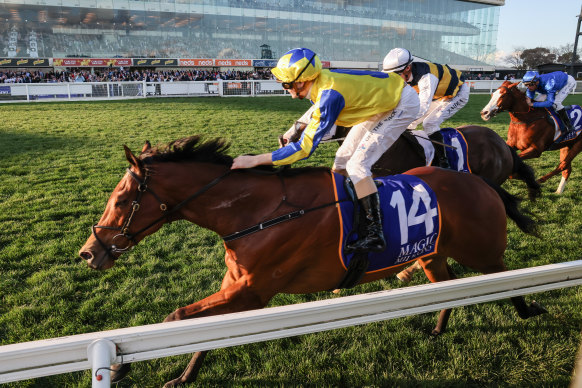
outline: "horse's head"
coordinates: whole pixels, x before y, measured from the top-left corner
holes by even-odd
[[[518,99],[520,94],[524,93],[517,88],[519,83],[512,83],[509,81],[505,81],[492,95],[490,100],[480,113],[483,120],[488,121],[498,113],[505,111],[512,111],[514,104]]]
[[[117,258],[148,235],[154,233],[165,223],[184,218],[185,212],[200,215],[205,213],[196,207],[188,208],[187,204],[194,199],[203,194],[219,182],[231,171],[232,157],[226,154],[228,143],[221,139],[201,143],[199,136],[192,136],[171,142],[165,146],[153,148],[146,142],[140,155],[136,156],[124,145],[125,154],[130,165],[125,175],[117,185],[110,197],[100,221],[92,227],[92,234],[78,253],[92,269],[107,269],[113,266]],[[194,163],[203,164],[203,168],[193,168]],[[214,163],[215,168],[209,168]]]
[[[92,234],[79,252],[80,257],[87,261],[88,266],[94,269],[107,269],[113,266],[117,258],[146,236],[159,229],[165,221],[164,214],[167,210],[167,206],[159,196],[150,186],[150,172],[141,159],[133,154],[130,149],[124,146],[126,157],[130,164],[127,172],[115,188],[108,201],[104,212],[99,222],[92,227]],[[146,142],[142,150],[142,154],[150,149],[150,143]]]

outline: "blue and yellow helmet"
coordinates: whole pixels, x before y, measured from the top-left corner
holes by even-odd
[[[271,71],[279,81],[284,83],[303,82],[315,79],[320,73],[322,69],[322,65],[320,60],[316,54],[311,50],[304,48],[298,48],[287,51],[279,60],[276,67],[271,69]]]
[[[535,82],[539,80],[539,73],[536,71],[527,71],[523,77],[522,80],[522,82],[526,85],[530,83]]]

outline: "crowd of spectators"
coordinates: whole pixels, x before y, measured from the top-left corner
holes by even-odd
[[[274,79],[269,69],[256,69],[252,71],[229,70],[225,71],[209,70],[198,70],[194,69],[184,70],[128,70],[120,68],[102,70],[100,71],[90,72],[86,70],[76,70],[59,72],[57,71],[49,71],[45,72],[41,70],[30,71],[26,70],[20,71],[0,71],[0,83],[45,83],[68,82],[101,82],[124,81],[167,82],[184,81],[214,81],[219,79],[226,80],[257,80]]]

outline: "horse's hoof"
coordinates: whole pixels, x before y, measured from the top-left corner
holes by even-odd
[[[548,313],[547,309],[537,302],[536,301],[532,301],[530,305],[528,307],[529,317],[532,317],[543,314]]]
[[[431,337],[435,338],[443,334],[443,331],[441,331],[436,328],[432,330],[430,334],[431,336]]]
[[[116,383],[122,379],[130,372],[131,368],[131,364],[115,364],[111,366],[110,378],[112,383]]]
[[[396,276],[401,282],[405,283],[409,283],[411,280],[412,279],[409,273],[408,274],[406,270],[397,274]]]

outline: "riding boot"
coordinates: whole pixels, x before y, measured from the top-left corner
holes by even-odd
[[[565,127],[567,133],[573,130],[569,117],[564,107],[561,110],[557,111],[556,112],[562,121]]]
[[[359,252],[380,252],[385,250],[386,244],[383,232],[381,216],[380,202],[378,192],[374,193],[359,199],[359,202],[364,219],[365,225],[364,224],[365,233],[356,241],[346,246],[346,253]]]
[[[448,169],[452,169],[446,156],[446,151],[444,146],[440,144],[433,143],[434,148],[435,152],[435,159],[437,162],[439,167]],[[429,134],[429,139],[440,142],[440,143],[444,143],[443,137],[440,131],[437,131],[430,135]]]

